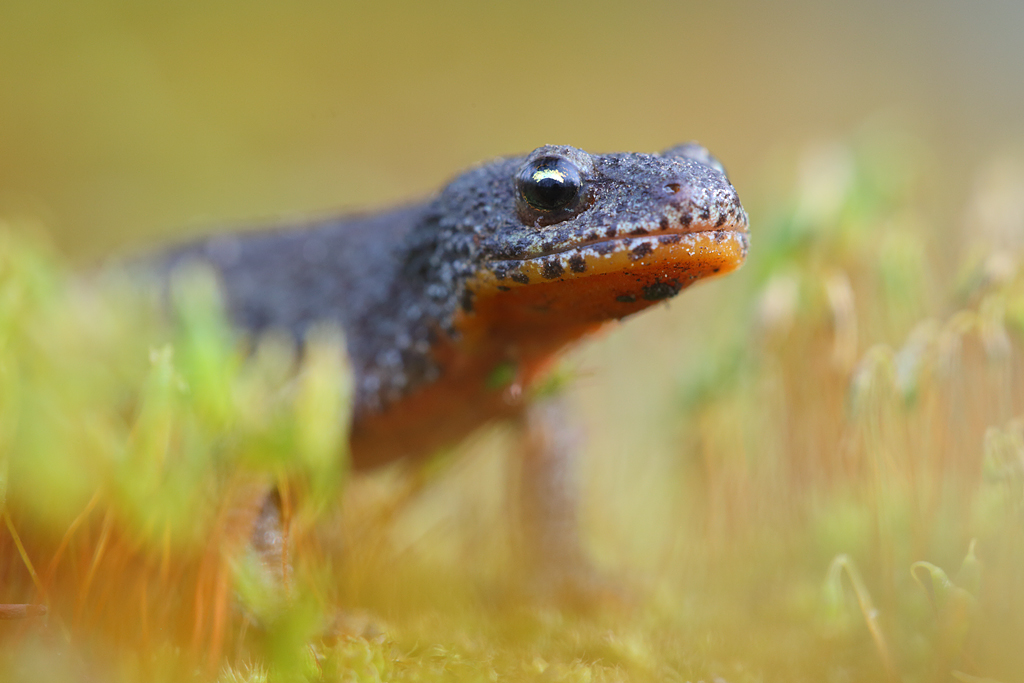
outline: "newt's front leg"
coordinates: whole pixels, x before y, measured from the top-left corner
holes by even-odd
[[[571,420],[564,398],[558,394],[533,401],[526,406],[516,420],[518,435],[518,489],[514,503],[518,509],[514,545],[517,563],[524,571],[532,593],[570,607],[584,609],[623,601],[623,591],[594,568],[586,551],[579,524],[580,480],[579,460],[583,444],[583,435]]]

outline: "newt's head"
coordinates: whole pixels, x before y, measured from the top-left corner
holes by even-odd
[[[742,265],[748,246],[748,220],[735,191],[721,165],[704,148],[692,143],[674,147],[660,154],[623,154],[593,155],[569,146],[544,146],[525,157],[497,161],[464,174],[445,189],[436,204],[441,227],[461,245],[458,270],[463,277],[462,317],[485,317],[506,328],[552,327],[556,320],[567,326],[588,325],[620,318],[674,295],[698,279],[727,273]]]

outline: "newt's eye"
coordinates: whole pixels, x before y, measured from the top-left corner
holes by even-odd
[[[580,192],[582,181],[579,170],[573,163],[562,157],[544,157],[532,161],[523,166],[516,178],[516,185],[521,196],[532,208],[545,212],[552,212],[567,208],[575,201]]]

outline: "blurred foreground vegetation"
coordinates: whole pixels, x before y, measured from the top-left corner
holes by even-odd
[[[862,681],[1024,681],[1024,369],[1024,275],[1019,268],[1024,195],[1019,166],[995,164],[964,203],[964,236],[933,226],[914,154],[875,139],[815,149],[803,158],[798,183],[754,220],[752,256],[727,306],[744,318],[683,374],[669,424],[677,447],[660,488],[674,513],[644,523],[664,531],[657,566],[610,562],[636,601],[577,614],[514,595],[501,511],[478,515],[498,528],[477,529],[471,497],[433,496],[429,491],[480,488],[489,500],[503,500],[504,489],[473,478],[490,454],[425,472],[399,468],[347,483],[343,452],[347,380],[337,333],[321,330],[303,356],[274,336],[242,349],[219,316],[214,283],[200,271],[176,281],[171,296],[179,323],[167,324],[151,297],[114,271],[75,277],[41,246],[0,229],[0,574],[0,603],[46,605],[47,615],[0,620],[0,668],[6,680],[241,680]],[[266,492],[275,483],[285,492],[295,569],[282,593],[248,552],[248,531]],[[500,450],[501,435],[477,439],[475,451]]]

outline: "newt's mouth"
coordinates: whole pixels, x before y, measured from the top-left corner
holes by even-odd
[[[509,335],[530,335],[532,330],[546,339],[554,334],[553,329],[577,330],[629,315],[660,301],[670,298],[698,280],[727,274],[743,264],[749,244],[745,215],[734,224],[689,226],[689,231],[667,229],[654,234],[621,237],[571,244],[549,252],[510,259],[490,260],[466,285],[461,326],[470,329],[466,316],[474,317],[484,326],[501,327]]]
[[[679,289],[697,279],[725,274],[739,267],[745,258],[749,243],[746,216],[742,213],[711,221],[663,221],[655,226],[629,226],[601,233],[576,236],[561,243],[538,245],[520,257],[492,259],[487,262],[488,276],[482,279],[499,290],[525,285],[613,275],[643,281],[652,277],[674,279],[680,283]]]
[[[674,296],[697,280],[723,275],[738,268],[746,257],[749,241],[746,217],[741,208],[734,220],[657,223],[646,230],[646,234],[619,234],[613,237],[584,236],[580,239],[567,240],[540,253],[526,253],[517,258],[490,259],[467,285],[464,312],[506,328],[509,334],[525,334],[524,330],[550,330],[555,320],[563,327],[584,326],[622,317]]]

